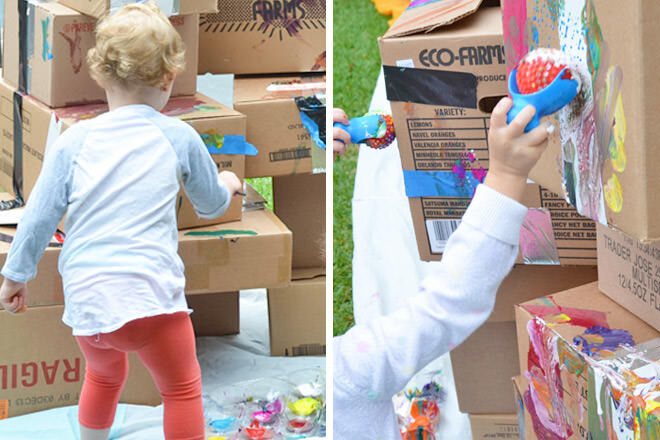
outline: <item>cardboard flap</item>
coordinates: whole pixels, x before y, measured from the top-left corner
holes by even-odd
[[[326,84],[325,79],[325,75],[301,75],[297,76],[284,76],[262,77],[236,78],[234,84],[234,103],[237,104],[249,102],[257,102],[265,100],[287,99],[303,96],[310,96],[320,92],[325,92]]]
[[[479,7],[483,0],[413,0],[410,5],[384,35],[384,38],[388,38],[399,37],[412,34],[424,32],[430,32],[440,27],[448,25],[457,21],[475,12]]]

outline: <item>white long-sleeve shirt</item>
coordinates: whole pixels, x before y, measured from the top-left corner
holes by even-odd
[[[133,319],[188,310],[184,294],[184,266],[177,252],[178,244],[175,205],[180,180],[199,217],[216,218],[226,210],[231,200],[228,188],[218,181],[217,168],[199,135],[185,122],[165,116],[148,105],[127,105],[75,125],[64,132],[47,152],[40,175],[29,199],[1,274],[16,282],[26,282],[36,276],[37,263],[66,211],[65,227],[67,234],[59,259],[59,270],[63,279],[65,306],[63,321],[73,328],[74,335],[89,335],[114,331]]]
[[[371,439],[384,440],[401,440],[392,401],[393,395],[402,390],[414,374],[430,362],[460,344],[487,319],[493,308],[498,287],[511,269],[518,253],[519,232],[528,208],[485,185],[480,185],[458,228],[450,238],[437,272],[422,282],[418,293],[399,311],[352,328],[344,335],[334,338],[334,381],[333,398],[334,418],[333,427],[335,440]]]

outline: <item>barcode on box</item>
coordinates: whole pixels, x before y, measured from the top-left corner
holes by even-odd
[[[269,153],[270,162],[275,162],[293,160],[311,158],[311,148],[297,148],[295,149],[278,151]]]
[[[435,220],[426,220],[427,233],[432,253],[440,253],[444,252],[448,240],[450,236],[458,227],[461,220],[441,219]]]
[[[300,345],[291,347],[291,351],[287,348],[285,348],[285,356],[307,356],[326,355],[326,346],[319,344],[302,344]]]

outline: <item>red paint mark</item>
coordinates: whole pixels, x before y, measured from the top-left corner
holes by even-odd
[[[592,310],[563,307],[555,303],[555,306],[537,305],[522,305],[521,307],[531,313],[532,315],[544,318],[549,315],[564,314],[570,318],[569,324],[587,328],[595,326],[601,326],[609,329],[606,313]],[[553,301],[552,297],[548,297]]]
[[[82,67],[83,59],[82,50],[80,45],[81,41],[81,38],[77,29],[75,29],[73,38],[69,36],[63,32],[58,33],[66,40],[69,45],[69,49],[70,61],[74,74],[79,73]]]
[[[326,68],[326,51],[324,51],[316,58],[314,66],[311,69],[311,71],[325,70]]]

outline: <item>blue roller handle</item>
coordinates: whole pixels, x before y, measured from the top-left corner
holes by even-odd
[[[573,79],[561,79],[568,68],[564,68],[548,86],[538,92],[530,94],[523,94],[519,92],[516,81],[517,68],[510,73],[508,84],[509,92],[513,100],[513,106],[507,116],[507,123],[510,123],[520,112],[524,108],[528,105],[533,105],[536,109],[536,114],[523,131],[528,132],[539,126],[541,118],[550,115],[554,113],[572,101],[579,91],[579,83]]]
[[[381,116],[377,114],[367,115],[350,119],[348,125],[337,122],[333,124],[333,127],[338,127],[343,129],[349,133],[351,137],[351,142],[354,144],[358,144],[363,142],[367,139],[373,138],[378,136],[378,132]]]

